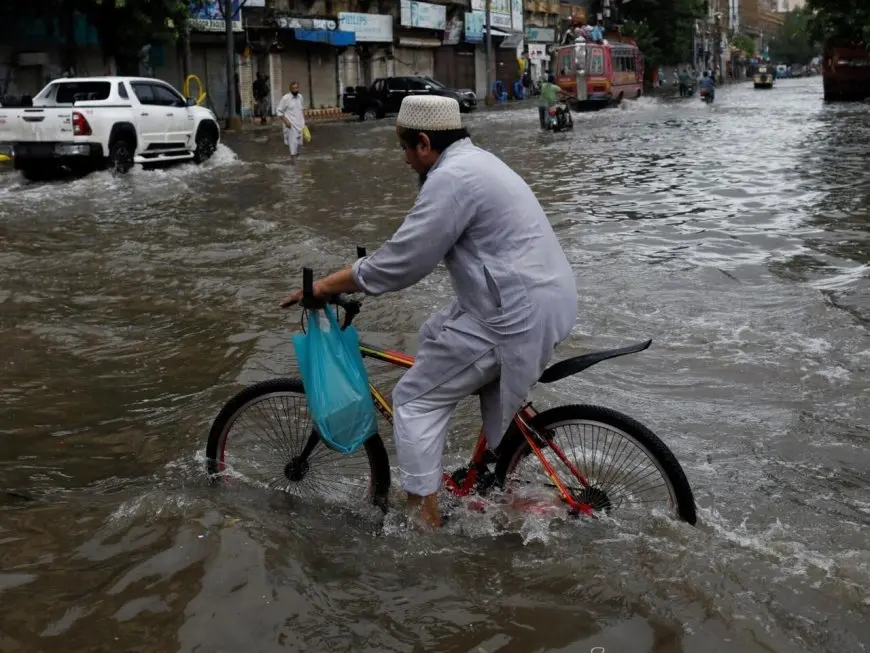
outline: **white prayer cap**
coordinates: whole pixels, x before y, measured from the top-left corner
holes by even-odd
[[[423,95],[411,95],[405,97],[402,102],[396,123],[397,127],[422,131],[436,131],[457,130],[462,128],[459,105],[456,99],[447,97]]]

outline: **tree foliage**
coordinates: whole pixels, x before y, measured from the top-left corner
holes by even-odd
[[[870,46],[870,2],[866,0],[809,0],[808,9],[815,13],[810,22],[810,28],[814,40],[825,45],[859,45]]]
[[[76,18],[81,17],[96,29],[105,60],[115,58],[120,70],[138,61],[139,53],[143,47],[160,37],[177,37],[185,23],[191,9],[203,0],[87,0],[27,0],[7,4],[0,12],[0,21],[23,26],[32,21],[41,20],[63,46],[66,53],[67,65],[74,64],[76,44],[74,36]]]
[[[689,58],[692,48],[695,20],[704,15],[704,2],[700,0],[635,0],[622,4],[621,17],[624,21],[624,33],[636,38],[650,69],[662,64],[669,64],[683,62]]]
[[[745,52],[750,56],[754,55],[756,51],[756,45],[754,40],[749,36],[742,34],[736,34],[730,43],[735,47]]]
[[[772,60],[788,64],[805,64],[811,59],[818,54],[818,49],[815,44],[811,31],[810,22],[812,18],[812,11],[805,9],[796,9],[786,13],[783,24],[770,42],[770,55]]]

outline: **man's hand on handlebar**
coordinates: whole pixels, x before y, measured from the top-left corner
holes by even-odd
[[[316,300],[327,300],[333,296],[345,293],[360,292],[353,278],[352,269],[349,265],[348,267],[316,281],[312,285],[312,298]],[[304,296],[304,289],[284,298],[279,305],[283,308],[288,308],[300,302]]]
[[[281,308],[289,308],[301,302],[305,291],[300,290],[295,293],[288,296],[281,300],[280,305]],[[332,295],[323,293],[322,289],[322,285],[319,281],[313,283],[312,294],[314,299],[323,301],[327,299]]]

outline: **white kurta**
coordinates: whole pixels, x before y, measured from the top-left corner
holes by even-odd
[[[302,131],[305,125],[304,108],[304,101],[301,93],[294,97],[291,92],[282,97],[276,110],[276,115],[280,118],[287,118],[291,124],[290,128],[284,126],[283,132],[285,145],[287,145],[292,156],[296,156],[302,143]]]
[[[447,148],[430,171],[413,208],[393,237],[375,252],[353,264],[355,283],[368,294],[377,295],[406,288],[427,276],[443,259],[457,297],[448,307],[436,313],[422,326],[416,364],[403,376],[393,393],[395,406],[406,404],[437,388],[493,351],[500,366],[500,378],[480,390],[484,429],[490,449],[498,446],[513,416],[553,355],[555,345],[568,336],[576,320],[577,296],[572,269],[543,210],[529,186],[501,160],[464,139]],[[403,439],[412,440],[417,434],[403,434]]]

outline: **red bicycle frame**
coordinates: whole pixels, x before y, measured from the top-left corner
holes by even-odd
[[[531,422],[537,413],[529,403],[514,416],[514,423],[526,439],[531,451],[536,456],[564,502],[568,505],[571,511],[591,514],[593,510],[590,504],[578,501],[544,455],[540,443],[549,448],[584,488],[590,487],[589,482],[570,461],[558,445],[553,440],[546,440],[531,426]],[[480,431],[467,468],[467,472],[461,483],[457,483],[449,473],[444,473],[444,483],[449,492],[457,496],[466,496],[473,492],[477,479],[478,470],[482,468],[487,446],[485,435]],[[408,369],[414,365],[415,359],[411,356],[400,352],[384,349],[364,343],[360,343],[360,351],[364,357],[382,361],[401,368]],[[370,383],[371,396],[378,410],[390,424],[394,423],[392,406],[386,398],[374,385]]]

